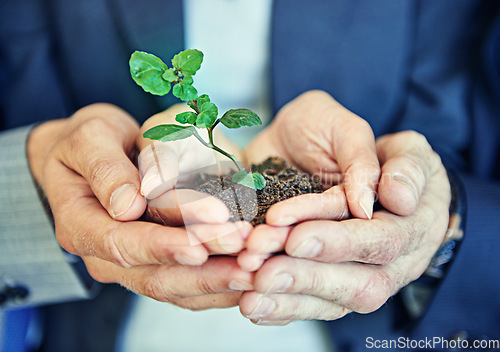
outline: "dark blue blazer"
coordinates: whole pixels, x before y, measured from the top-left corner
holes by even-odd
[[[341,351],[358,351],[366,349],[366,339],[395,339],[403,335],[416,340],[435,337],[450,338],[459,333],[470,338],[500,338],[500,300],[495,296],[500,290],[500,216],[500,114],[500,47],[498,6],[495,1],[443,0],[341,0],[276,0],[273,10],[271,72],[273,106],[275,110],[304,91],[323,88],[344,105],[367,120],[377,136],[410,128],[424,134],[450,170],[456,170],[462,189],[466,218],[465,237],[447,274],[437,287],[423,317],[410,320],[398,294],[376,313],[365,315],[351,314],[338,321],[326,323]],[[3,129],[66,116],[87,104],[103,101],[122,106],[140,121],[173,103],[172,99],[154,97],[145,93],[131,81],[128,71],[128,57],[133,50],[144,50],[168,58],[183,48],[182,5],[180,1],[146,0],[87,0],[83,1],[51,0],[19,0],[0,2],[0,119]],[[90,351],[109,350],[125,300],[109,298],[127,295],[115,286],[107,286],[96,300],[45,307],[45,350]],[[89,327],[99,314],[116,323],[89,332]]]

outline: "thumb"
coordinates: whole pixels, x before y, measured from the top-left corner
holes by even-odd
[[[431,147],[424,136],[414,131],[404,131],[397,133],[380,137],[377,141],[377,151],[382,167],[382,174],[378,190],[379,194],[380,202],[385,208],[393,213],[404,216],[412,214],[416,209],[423,191],[431,178],[442,166],[441,160],[437,153],[433,151]]]
[[[139,192],[140,182],[139,172],[128,156],[134,151],[136,135],[138,131],[138,126],[130,116],[119,108],[105,104],[95,104],[79,110],[71,119],[73,128],[56,147],[59,160],[67,167],[83,176],[101,204],[114,219],[124,221],[139,219],[146,209],[146,202]]]

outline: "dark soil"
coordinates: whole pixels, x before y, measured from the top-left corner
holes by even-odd
[[[234,184],[231,180],[232,174],[225,175],[221,177],[212,175],[199,175],[192,185],[195,190],[211,194],[220,199],[228,206],[231,216],[230,221],[245,220],[251,222],[254,226],[265,222],[265,216],[266,212],[271,205],[275,203],[301,194],[322,192],[322,185],[320,179],[314,179],[305,173],[299,172],[296,168],[286,165],[285,161],[277,157],[272,157],[257,165],[252,165],[252,171],[261,173],[266,180],[266,187],[261,190],[255,190],[239,184]]]

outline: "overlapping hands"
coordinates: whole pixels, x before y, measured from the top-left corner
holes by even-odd
[[[267,214],[267,224],[257,227],[248,238],[246,248],[239,256],[238,260],[243,269],[255,271],[254,290],[243,295],[239,303],[242,313],[254,321],[263,324],[279,325],[302,319],[337,319],[350,312],[368,313],[376,310],[405,285],[417,279],[425,270],[444,238],[447,229],[450,198],[450,187],[446,172],[438,156],[431,148],[423,136],[415,132],[399,132],[372,140],[370,128],[358,117],[347,111],[323,92],[309,92],[284,107],[267,131],[263,132],[249,148],[250,155],[257,155],[266,151],[279,151],[290,162],[309,172],[319,172],[321,168],[335,173],[340,172],[344,182],[319,195],[305,195],[274,205]],[[326,109],[313,115],[314,119],[301,130],[292,129],[293,124],[304,118],[304,112],[293,105],[311,106],[313,101]],[[377,188],[378,201],[383,208],[371,214],[368,202],[360,207],[355,207],[365,202],[364,193],[374,184]],[[354,215],[344,219],[348,210]],[[269,255],[284,251],[286,255]],[[314,159],[308,164],[303,161]],[[286,146],[290,152],[283,152]]]
[[[260,133],[245,151],[247,162],[258,162],[270,155],[277,155],[303,171],[320,176],[329,187],[324,193],[299,196],[272,206],[266,216],[266,224],[254,228],[246,222],[228,223],[229,214],[222,202],[213,197],[201,196],[193,191],[175,189],[174,185],[186,175],[213,162],[214,154],[196,141],[185,140],[173,143],[154,144],[140,137],[139,129],[127,114],[113,106],[99,105],[84,108],[68,120],[41,125],[30,138],[31,165],[35,178],[45,190],[54,215],[58,240],[65,249],[83,258],[91,275],[100,282],[116,282],[140,294],[191,309],[199,309],[239,305],[243,315],[260,324],[279,325],[302,319],[337,319],[352,311],[366,313],[376,310],[401,288],[421,275],[444,238],[448,222],[450,187],[443,164],[424,138],[415,132],[400,132],[375,139],[369,125],[362,119],[346,109],[325,92],[311,91],[301,95],[282,108],[270,126]],[[147,120],[141,131],[172,118],[181,108],[176,106]],[[142,184],[139,172],[131,160],[136,134]],[[47,146],[39,141],[47,137],[54,142]],[[372,210],[377,197],[382,210]]]

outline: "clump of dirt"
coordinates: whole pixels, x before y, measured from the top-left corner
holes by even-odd
[[[298,195],[310,193],[320,193],[323,191],[321,182],[318,178],[314,178],[307,174],[300,172],[294,167],[287,165],[285,161],[278,157],[271,157],[260,163],[251,167],[253,172],[258,172],[263,175],[266,180],[266,187],[261,190],[255,190],[239,184],[236,184],[231,181],[232,173],[223,176],[207,175],[205,174],[197,176],[193,188],[198,191],[204,192],[212,195],[222,200],[228,207],[230,211],[230,221],[246,220],[250,222],[254,225],[265,223],[265,215],[270,206],[278,202]]]

